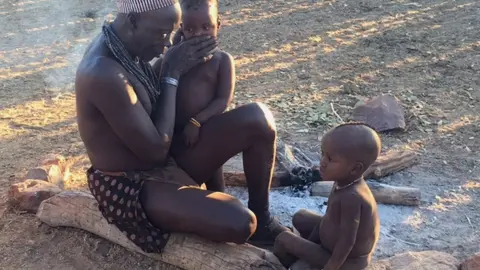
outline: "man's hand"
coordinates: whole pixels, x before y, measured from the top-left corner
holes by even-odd
[[[183,35],[182,29],[178,29],[174,36],[172,40],[172,46],[175,46],[182,42],[184,39],[184,33]]]
[[[196,144],[199,138],[199,134],[200,128],[189,122],[185,127],[183,131],[183,136],[185,144],[189,147],[190,147]]]
[[[164,55],[162,63],[162,76],[166,76],[178,79],[192,68],[198,65],[198,64],[206,62],[213,54],[217,48],[218,42],[216,38],[207,36],[200,36],[198,37],[194,37],[169,48]]]

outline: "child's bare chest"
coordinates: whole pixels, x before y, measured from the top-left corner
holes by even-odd
[[[193,96],[191,95],[202,94],[200,93],[206,94],[215,92],[216,88],[218,69],[218,65],[214,59],[204,64],[202,64],[194,68],[180,78],[179,85],[177,92],[177,97],[183,98]]]
[[[217,87],[219,62],[215,59],[213,59],[208,62],[194,68],[180,78],[179,85],[177,92],[177,116],[178,120],[183,121],[192,117],[193,117],[208,106],[211,101],[215,98]]]

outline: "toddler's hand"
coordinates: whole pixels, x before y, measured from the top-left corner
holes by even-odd
[[[199,138],[199,134],[200,128],[189,122],[185,127],[183,131],[183,136],[185,144],[189,147],[195,145]]]

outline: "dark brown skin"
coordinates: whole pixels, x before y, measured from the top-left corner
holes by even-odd
[[[322,142],[322,160],[320,168],[323,180],[330,181],[335,181],[339,189],[333,188],[328,200],[328,205],[325,217],[306,211],[300,211],[293,217],[293,224],[300,233],[301,237],[291,233],[282,233],[277,237],[275,245],[275,254],[281,259],[284,264],[289,265],[296,259],[300,259],[316,267],[329,270],[344,269],[364,269],[369,263],[379,237],[380,224],[375,200],[369,188],[363,179],[362,174],[375,160],[381,148],[378,136],[371,129],[361,126],[344,126],[326,134]]]
[[[174,157],[180,155],[188,148],[196,144],[199,139],[200,129],[189,121],[192,117],[202,125],[215,116],[222,114],[227,108],[233,99],[235,83],[235,70],[234,61],[231,55],[226,52],[218,50],[209,61],[194,68],[181,77],[180,83],[177,93],[175,132],[172,153]],[[216,5],[204,3],[196,9],[182,9],[182,22],[180,32],[183,40],[188,40],[194,37],[205,35],[216,37],[218,32],[218,10]],[[214,174],[206,183],[208,190],[224,192],[225,188],[223,182],[223,172],[221,167]],[[181,42],[177,40],[177,44]]]
[[[276,131],[272,115],[263,104],[250,104],[212,118],[201,127],[198,143],[176,155],[176,160],[189,176],[179,174],[173,180],[179,184],[156,181],[145,181],[140,195],[140,199],[150,221],[156,226],[168,231],[192,233],[217,241],[243,243],[254,233],[258,222],[261,227],[268,217],[268,194],[274,164]],[[150,116],[152,108],[145,89],[133,76],[129,75],[113,57],[104,44],[103,37],[99,36],[90,46],[77,70],[76,79],[77,114],[79,131],[93,167],[106,172],[118,172],[134,170],[149,170],[163,166],[171,154],[170,147],[174,131],[177,94],[176,86],[163,84],[156,115],[153,123]],[[134,16],[119,15],[114,23],[114,28],[129,52],[147,61],[160,54],[169,43],[171,33],[179,23],[179,4],[171,7]],[[206,61],[217,45],[215,38],[197,37],[169,49],[158,68],[161,75],[178,79],[193,67]],[[236,199],[225,193],[201,190],[198,185],[209,179],[228,159],[242,151],[245,171],[248,183],[251,208],[246,208]]]

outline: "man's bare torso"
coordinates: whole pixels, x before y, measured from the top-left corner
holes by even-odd
[[[75,88],[77,99],[77,119],[80,135],[85,145],[87,152],[94,168],[109,171],[150,170],[156,165],[146,163],[131,152],[114,132],[106,120],[93,102],[96,98],[96,92],[102,91],[102,86],[94,87],[85,87],[86,81],[90,80],[95,77],[105,76],[110,72],[122,74],[131,86],[134,91],[137,102],[140,102],[145,111],[150,114],[152,110],[152,106],[145,88],[133,75],[129,74],[117,63],[108,60],[114,58],[104,43],[103,35],[99,35],[92,43],[87,50],[77,70]],[[112,64],[108,64],[109,69],[104,69],[104,63],[107,61]],[[112,107],[116,104],[110,104]],[[137,138],[130,138],[134,140]]]
[[[131,98],[138,100],[149,116],[152,111],[152,106],[145,87],[132,75],[127,73],[118,62],[110,61],[109,68],[100,67],[99,63],[107,58],[113,60],[113,56],[104,43],[104,39],[101,34],[92,43],[87,50],[78,68],[76,80],[77,110],[77,119],[81,138],[84,142],[88,154],[93,166],[98,169],[110,171],[149,170],[157,166],[156,164],[149,164],[139,158],[130,151],[115,133],[92,101],[96,98],[95,93],[102,90],[100,85],[96,87],[85,87],[84,82],[94,76],[98,77],[111,72],[121,74],[126,77],[126,83],[130,84],[136,98]],[[220,59],[226,55],[222,52],[217,52],[209,62],[196,66],[182,77],[177,92],[176,121],[176,132],[181,132],[186,123],[209,104],[215,96]]]
[[[325,215],[322,220],[319,233],[322,246],[332,253],[339,238],[340,219],[341,215],[340,210],[340,203],[346,192],[357,193],[358,201],[362,204],[361,209],[361,214],[359,226],[355,243],[348,258],[354,258],[368,255],[372,253],[378,239],[380,226],[377,211],[377,206],[373,196],[366,183],[362,181],[362,182],[349,188],[343,190],[333,191],[329,197],[327,210]]]

